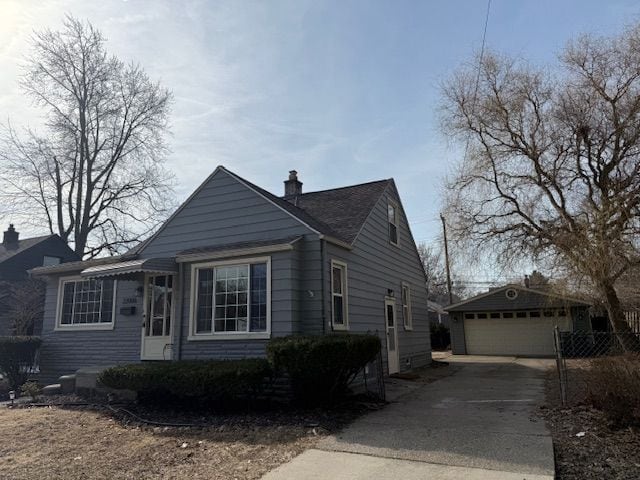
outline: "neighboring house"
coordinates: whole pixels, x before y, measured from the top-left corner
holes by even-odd
[[[56,265],[64,262],[80,260],[79,258],[69,246],[57,235],[50,235],[23,239],[19,239],[19,233],[15,229],[12,223],[3,235],[3,240],[0,246],[0,336],[13,334],[8,312],[11,308],[13,299],[13,289],[17,288],[29,278],[28,270],[41,266]],[[33,327],[37,334],[41,328],[40,322]]]
[[[428,300],[428,304],[429,320],[432,325],[443,325],[449,329],[449,316],[447,312],[442,305],[434,301]]]
[[[452,354],[547,356],[554,355],[553,329],[556,325],[563,331],[591,331],[589,304],[580,300],[516,285],[506,285],[444,308],[449,312],[452,350]]]
[[[34,269],[34,274],[47,277],[48,285],[41,360],[43,380],[90,366],[103,366],[143,360],[167,360],[264,356],[268,339],[293,334],[323,334],[346,332],[372,332],[382,339],[385,371],[392,373],[427,364],[430,360],[429,329],[424,271],[393,179],[304,194],[295,171],[290,172],[283,197],[277,197],[220,166],[151,237],[122,256]]]

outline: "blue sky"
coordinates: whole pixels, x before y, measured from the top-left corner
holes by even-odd
[[[391,177],[395,177],[417,241],[437,242],[440,232],[438,217],[442,179],[461,153],[459,148],[449,144],[438,128],[439,86],[461,62],[470,61],[480,46],[487,2],[483,0],[292,1],[264,1],[64,0],[0,0],[0,120],[11,118],[15,124],[37,124],[38,114],[21,97],[17,84],[20,63],[31,31],[45,26],[57,28],[65,12],[90,20],[106,34],[110,51],[123,59],[139,61],[151,76],[170,88],[175,96],[169,167],[176,173],[179,199],[184,199],[219,163],[278,194],[289,169],[297,169],[307,191]],[[639,19],[640,5],[632,0],[529,1],[493,0],[487,32],[487,47],[542,63],[552,63],[566,40],[581,32],[612,33]]]

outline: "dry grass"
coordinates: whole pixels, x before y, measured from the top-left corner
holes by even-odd
[[[318,437],[305,425],[223,426],[200,429],[172,428],[148,428],[137,426],[125,426],[108,415],[89,410],[67,410],[54,407],[10,410],[0,407],[0,479],[22,480],[41,479],[87,480],[108,479],[174,479],[195,478],[218,479],[258,479],[266,472],[289,460],[314,444]]]
[[[556,480],[601,480],[605,479],[636,480],[640,477],[640,432],[633,428],[620,428],[609,420],[604,412],[594,408],[587,403],[590,374],[590,360],[569,360],[567,364],[568,368],[569,386],[568,405],[561,406],[557,373],[554,367],[547,374],[547,403],[541,411],[552,433],[556,458]]]

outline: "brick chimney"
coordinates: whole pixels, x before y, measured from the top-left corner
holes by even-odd
[[[288,180],[284,181],[285,191],[284,199],[292,203],[297,204],[298,197],[302,194],[302,182],[299,181],[297,175],[297,171],[291,170],[289,174]]]
[[[3,241],[3,246],[8,250],[12,250],[17,249],[19,244],[18,242],[19,236],[19,232],[15,231],[14,225],[10,223],[8,230],[4,232]]]

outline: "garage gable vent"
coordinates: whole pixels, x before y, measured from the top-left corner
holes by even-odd
[[[517,290],[513,288],[510,288],[505,291],[505,295],[507,299],[512,300],[516,299],[518,295],[518,291]]]

